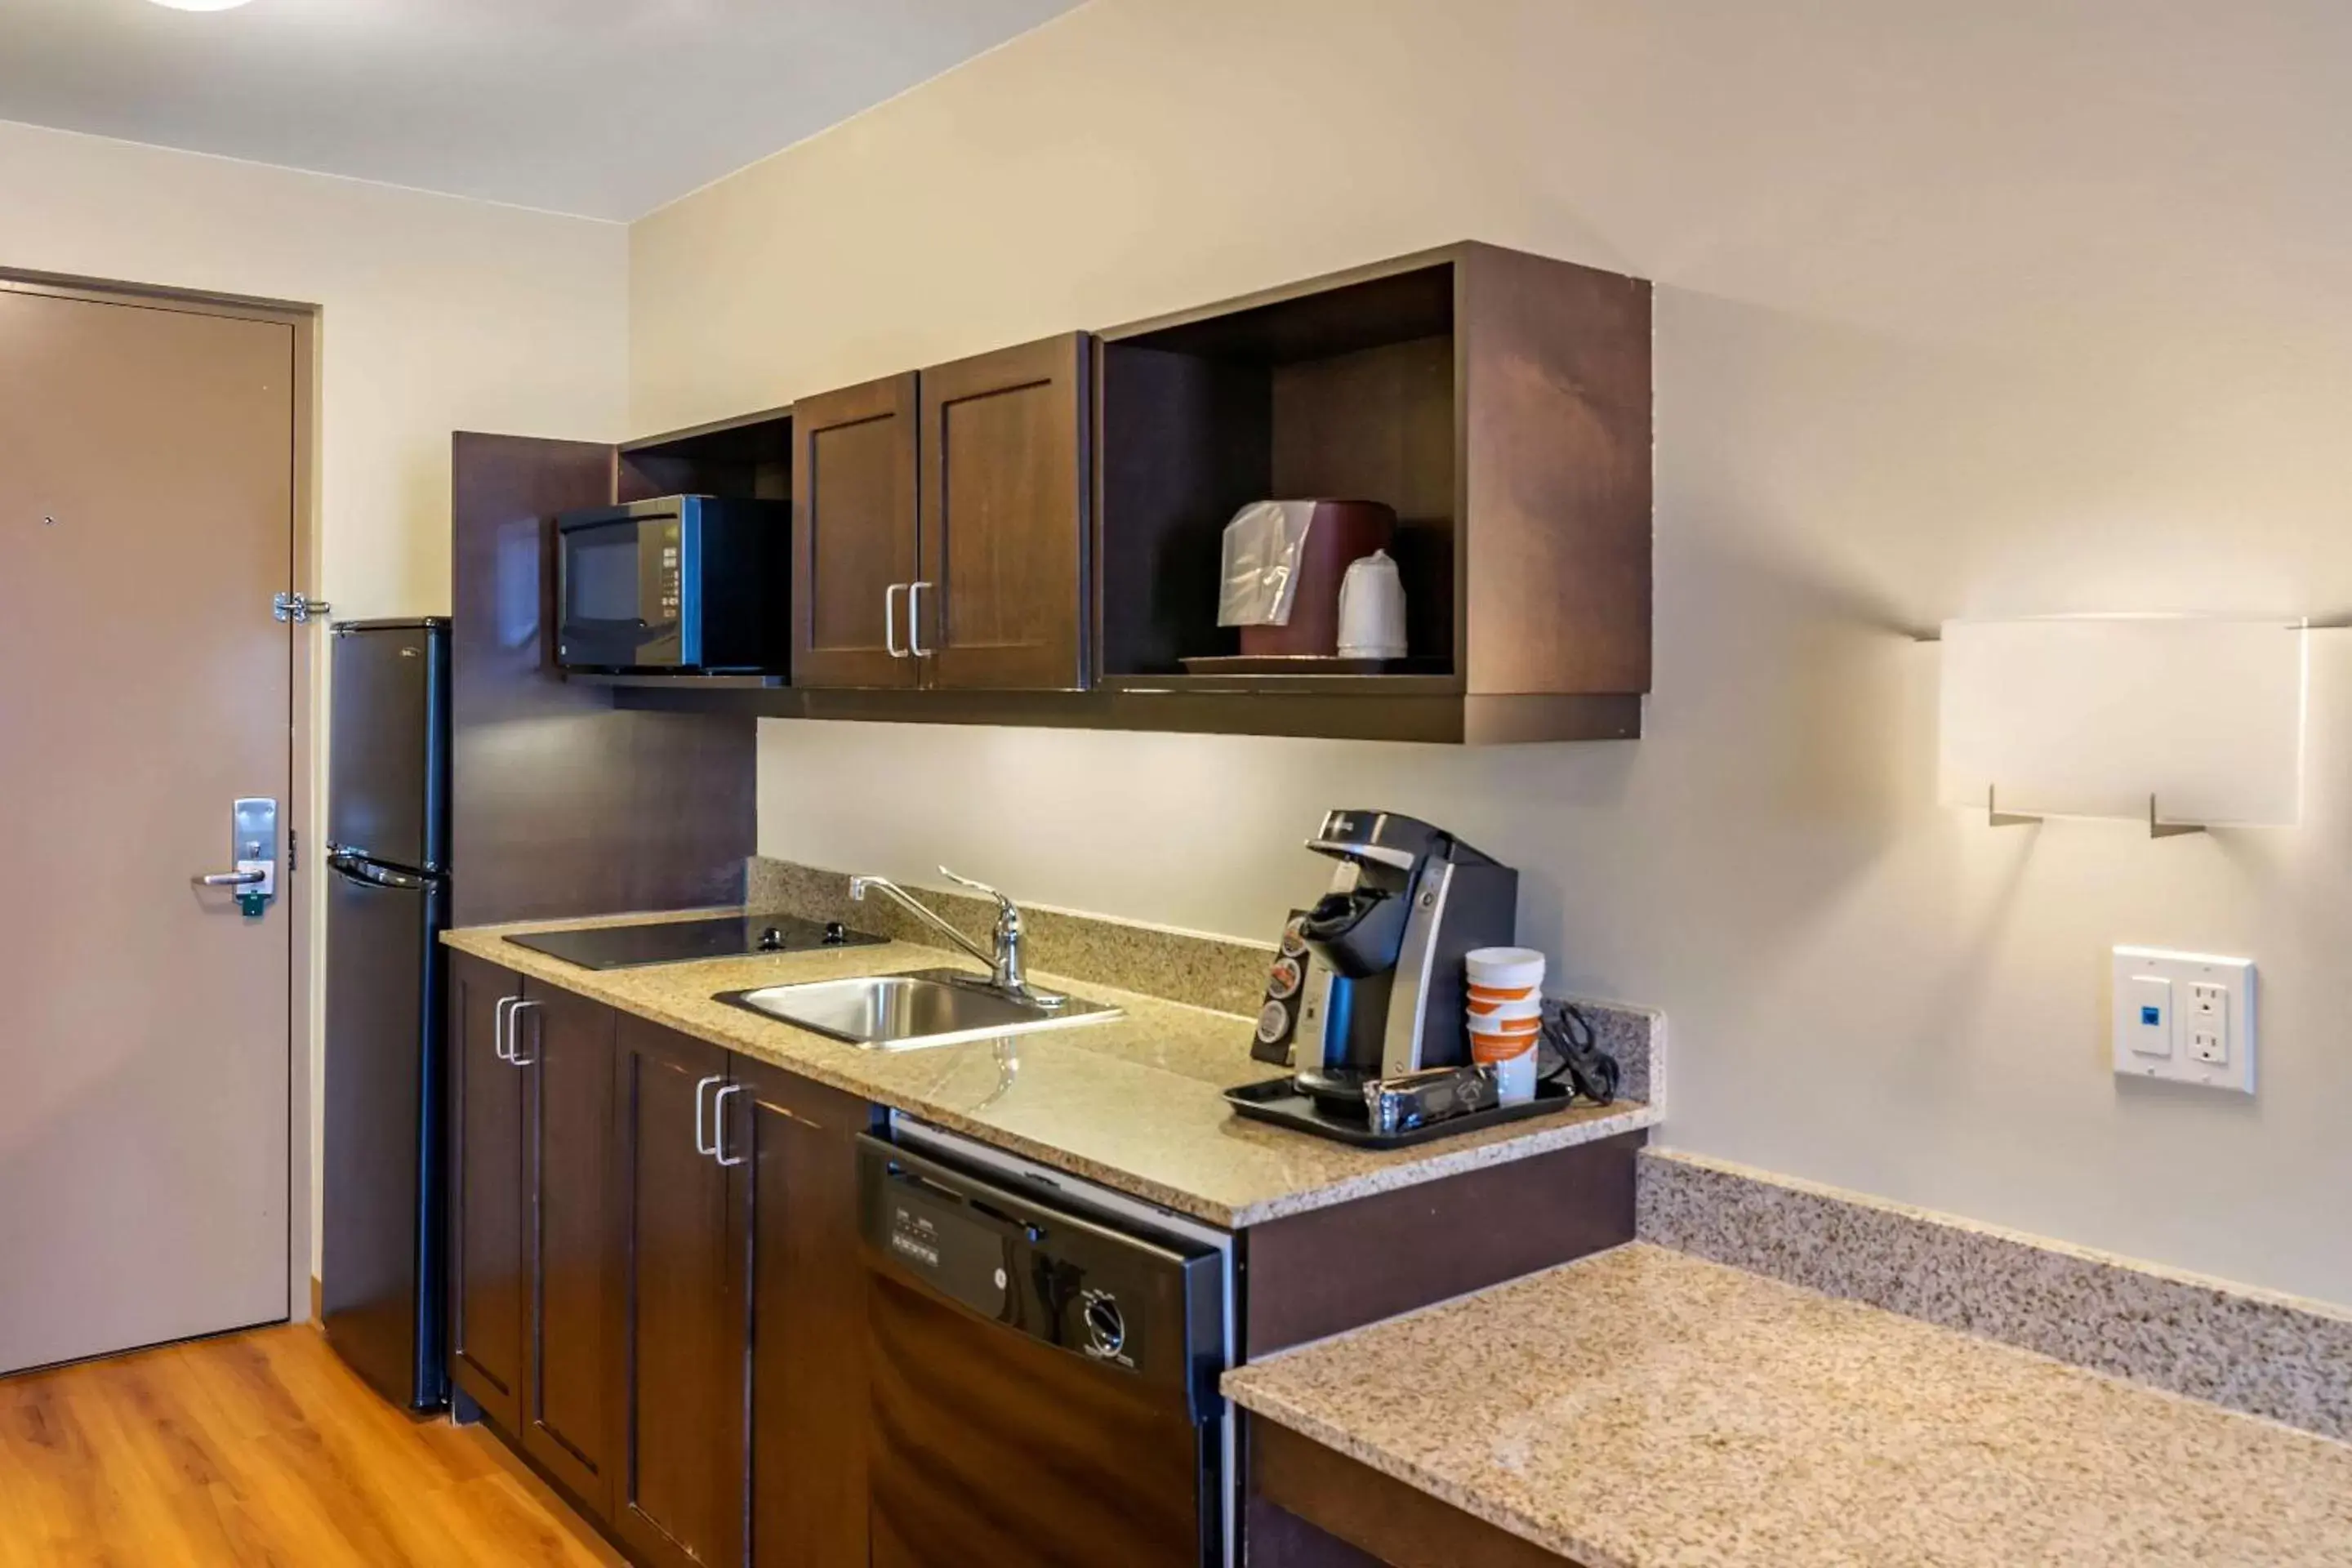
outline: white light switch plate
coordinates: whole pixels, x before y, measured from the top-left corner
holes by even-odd
[[[2113,1064],[2116,1075],[2167,1079],[2251,1095],[2254,1092],[2255,1004],[2254,968],[2251,960],[2119,945],[2113,950]]]

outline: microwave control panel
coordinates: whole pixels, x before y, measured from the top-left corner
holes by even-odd
[[[649,600],[656,606],[655,615],[649,618],[661,626],[674,625],[680,619],[682,604],[682,583],[680,526],[676,520],[666,520],[657,525],[652,549],[642,555],[653,567],[655,577]]]

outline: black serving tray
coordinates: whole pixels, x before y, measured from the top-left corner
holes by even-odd
[[[1391,1133],[1375,1133],[1362,1117],[1352,1119],[1330,1111],[1314,1099],[1298,1091],[1290,1076],[1224,1089],[1223,1096],[1241,1117],[1323,1136],[1357,1147],[1377,1150],[1399,1149],[1569,1110],[1576,1097],[1564,1083],[1538,1083],[1534,1099]]]

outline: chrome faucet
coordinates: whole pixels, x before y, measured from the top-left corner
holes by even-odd
[[[1025,980],[1021,947],[1024,931],[1022,912],[1013,900],[993,888],[953,872],[942,865],[937,868],[953,882],[994,899],[998,907],[992,931],[993,952],[986,951],[950,922],[886,878],[866,875],[852,876],[849,889],[851,900],[863,902],[870,889],[883,892],[990,968],[989,988],[1004,995],[1045,1009],[1059,1008],[1069,1000],[1066,995],[1034,989]]]

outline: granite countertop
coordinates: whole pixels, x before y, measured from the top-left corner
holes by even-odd
[[[2352,1447],[2074,1367],[2035,1354],[1638,1243],[1231,1372],[1223,1385],[1240,1405],[1589,1568],[1991,1568],[2183,1565],[2309,1568],[2352,1566]]]
[[[1635,1101],[1577,1110],[1399,1152],[1376,1152],[1236,1118],[1221,1090],[1276,1075],[1250,1056],[1251,1019],[1048,974],[1032,974],[1044,984],[1124,1009],[1120,1020],[971,1044],[893,1052],[866,1050],[711,999],[718,993],[772,984],[943,967],[980,970],[966,955],[899,941],[870,947],[599,971],[579,967],[503,940],[510,933],[740,912],[702,910],[457,929],[443,935],[448,946],[994,1145],[1223,1226],[1238,1228],[1468,1170],[1643,1128],[1658,1120],[1652,1106]]]

